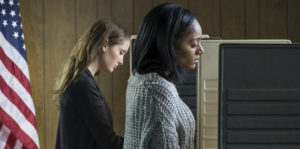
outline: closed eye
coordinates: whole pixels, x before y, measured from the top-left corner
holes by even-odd
[[[195,45],[190,46],[193,48],[196,48],[200,45],[197,44]]]
[[[125,55],[126,53],[126,51],[121,49],[120,51],[120,55]]]

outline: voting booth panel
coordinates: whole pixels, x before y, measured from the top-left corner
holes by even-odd
[[[198,90],[197,94],[198,98],[197,103],[197,126],[198,130],[197,135],[198,133],[197,139],[198,137],[197,148],[200,149],[217,149],[218,135],[218,84],[219,78],[218,80],[219,56],[219,50],[220,44],[227,43],[236,43],[243,44],[241,43],[258,44],[272,44],[276,43],[281,44],[290,44],[291,42],[290,40],[282,39],[277,39],[279,40],[274,39],[270,40],[263,39],[255,40],[212,40],[208,39],[202,40],[202,45],[205,51],[201,56],[200,62],[198,66],[198,71],[197,75],[198,79]]]
[[[220,48],[219,87],[219,138],[218,149],[300,149],[300,86],[300,45],[294,44],[222,44]]]

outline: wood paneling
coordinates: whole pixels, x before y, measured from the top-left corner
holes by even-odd
[[[144,1],[139,0],[135,0],[134,3],[134,11],[133,16],[134,14],[133,22],[134,20],[133,29],[134,27],[133,34],[137,34],[138,30],[139,27],[141,22],[142,22],[143,17],[148,13],[153,6],[153,1],[151,0],[142,0]]]
[[[244,16],[245,8],[244,1],[242,0],[222,0],[221,3],[221,30],[222,34],[221,37],[225,39],[240,39],[244,38],[245,32],[244,34],[245,22],[245,14]]]
[[[186,0],[168,0],[168,3],[172,3],[183,7],[186,8],[187,8],[187,5],[188,1]]]
[[[258,39],[259,37],[259,4],[259,0],[245,0],[245,10],[246,8],[245,17],[246,21],[245,26],[245,34],[246,34],[245,38],[250,39]]]
[[[283,39],[287,38],[287,0],[260,0],[260,38],[272,38]]]
[[[220,29],[220,4],[219,0],[189,0],[189,5],[188,3],[189,8],[196,16],[202,28],[202,30],[203,34],[207,34],[211,36],[209,37],[219,37],[221,36]]]
[[[58,111],[52,101],[52,94],[53,84],[64,60],[69,54],[78,39],[86,29],[98,19],[107,18],[114,18],[126,27],[130,34],[136,34],[143,17],[150,9],[162,3],[169,2],[177,4],[187,8],[195,14],[201,25],[203,30],[203,34],[207,34],[213,37],[222,37],[223,39],[266,38],[276,39],[281,38],[289,38],[294,42],[300,42],[300,11],[300,0],[144,0],[73,0],[65,1],[53,0],[49,1],[39,0],[20,1],[25,40],[31,81],[32,94],[36,110],[37,120],[37,125],[41,148],[54,148],[56,137],[58,115]],[[112,111],[115,129],[119,135],[123,135],[125,122],[125,98],[127,83],[129,76],[129,56],[127,53],[124,59],[124,65],[120,67],[113,73],[101,72],[97,79],[99,85],[105,96]]]
[[[36,122],[40,145],[41,148],[45,148],[45,114],[44,87],[45,89],[44,82],[44,45],[43,47],[44,42],[43,37],[44,37],[43,26],[43,18],[44,20],[43,11],[43,0],[29,0],[25,1],[20,1],[20,8],[22,20],[23,30],[26,47],[27,60],[30,74],[30,77],[32,96],[34,103],[36,114]]]
[[[153,7],[154,7],[160,4],[167,3],[167,0],[153,0]]]
[[[97,12],[98,10],[98,6],[94,4],[97,4],[97,0],[83,0],[85,1],[80,0],[76,0],[76,39],[78,40],[87,29],[95,22],[96,22],[98,16]]]
[[[291,41],[296,43],[300,43],[300,10],[300,1],[298,0],[289,0],[288,3],[288,28],[287,26],[288,32],[288,37]]]
[[[58,113],[57,107],[53,104],[51,91],[53,90],[54,81],[55,81],[58,73],[62,66],[63,60],[66,59],[74,45],[76,40],[76,36],[75,5],[75,0],[71,1],[52,0],[50,1],[45,1],[44,6],[45,18],[45,63],[44,67],[45,71],[45,115],[45,129],[46,133],[45,138],[45,144],[47,149],[53,149],[55,144],[56,138],[57,127]]]
[[[105,18],[111,18],[112,11],[111,7],[112,9],[112,4],[111,0],[98,0],[97,5],[98,3],[98,16],[100,19]]]

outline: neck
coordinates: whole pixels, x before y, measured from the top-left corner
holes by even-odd
[[[91,72],[94,77],[96,73],[97,75],[98,69],[98,65],[95,63],[91,63],[88,67],[89,71]]]

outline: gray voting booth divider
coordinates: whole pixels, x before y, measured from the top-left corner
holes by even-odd
[[[300,149],[300,44],[222,44],[220,48],[219,95],[219,140],[218,149]]]
[[[290,44],[291,42],[290,40],[282,39],[273,39],[269,40],[265,39],[249,40],[211,40],[202,40],[202,45],[205,50],[201,57],[200,63],[199,63],[197,71],[197,89],[197,122],[197,149],[217,149],[218,143],[218,88],[219,84],[218,83],[219,79],[218,74],[219,76],[219,48],[220,44],[227,43],[237,43],[260,44],[273,44],[277,43],[284,44]]]
[[[271,43],[275,43],[290,44],[292,41],[283,39],[279,40],[271,39],[273,40],[221,40],[214,38],[215,39],[208,38],[210,39],[202,40],[202,45],[205,51],[201,58],[200,62],[196,70],[188,71],[184,74],[185,84],[177,84],[177,88],[180,95],[183,100],[191,109],[193,113],[197,123],[197,139],[194,140],[198,143],[194,146],[198,149],[217,149],[218,133],[218,80],[218,73],[219,45],[223,43]],[[131,45],[129,53],[130,55],[130,74],[132,69],[132,56],[131,54],[134,43],[136,36],[132,34],[131,39]]]

